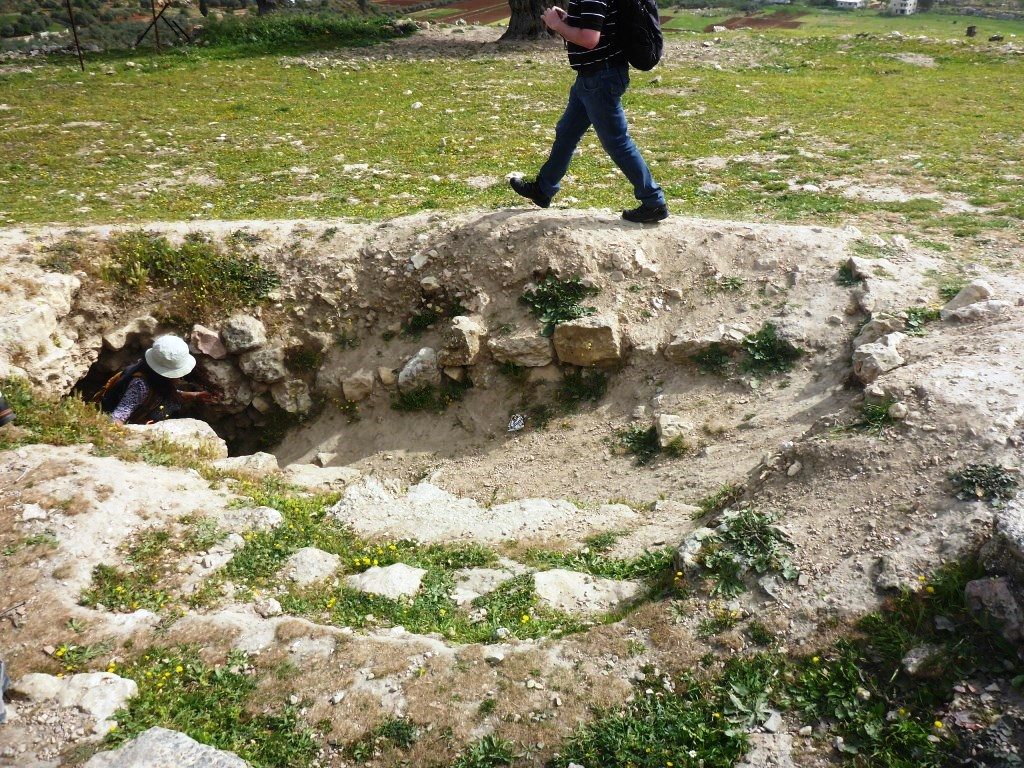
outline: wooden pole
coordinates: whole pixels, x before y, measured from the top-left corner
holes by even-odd
[[[150,0],[153,19],[152,24],[155,36],[155,40],[157,51],[159,52],[161,47],[160,43],[159,30],[157,22],[157,15],[155,7],[155,0]]]
[[[77,54],[80,64],[81,70],[85,72],[84,60],[77,33],[76,25],[71,4],[71,0],[65,0],[66,7],[68,12],[75,45]]]

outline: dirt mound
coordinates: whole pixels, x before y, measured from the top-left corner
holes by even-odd
[[[728,29],[750,28],[757,29],[779,28],[784,29],[798,29],[803,23],[796,20],[805,14],[800,12],[778,11],[770,14],[758,14],[733,17],[707,26],[703,31],[707,33],[715,32],[714,27],[724,27]]]

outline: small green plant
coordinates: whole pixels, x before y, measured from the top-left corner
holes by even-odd
[[[742,343],[748,357],[744,364],[745,369],[752,372],[765,374],[780,373],[790,370],[796,361],[802,356],[803,352],[789,342],[779,337],[777,328],[772,323],[765,323],[760,330],[745,337]]]
[[[83,244],[79,240],[68,237],[48,246],[44,250],[45,255],[39,264],[45,270],[69,274],[77,269],[81,263]]]
[[[708,279],[705,284],[705,291],[709,294],[714,294],[720,292],[740,292],[744,287],[746,282],[744,278],[737,276],[727,276],[718,274],[713,277]]]
[[[504,376],[512,382],[518,385],[523,385],[529,380],[529,369],[524,366],[520,366],[508,361],[504,361],[498,364],[498,372]]]
[[[719,605],[710,608],[708,615],[698,623],[698,635],[702,637],[709,637],[719,634],[736,626],[742,616],[738,610],[731,610]]]
[[[656,428],[652,426],[648,428],[638,425],[617,430],[616,435],[625,452],[636,457],[636,465],[643,466],[652,463],[662,451]]]
[[[415,743],[419,735],[419,729],[416,724],[405,718],[389,718],[375,727],[359,740],[350,744],[346,751],[356,763],[366,762],[379,754],[381,748],[392,747],[407,750]]]
[[[863,282],[863,277],[855,275],[853,265],[849,260],[840,265],[837,271],[835,280],[838,285],[845,287],[851,287]]]
[[[53,656],[62,666],[64,672],[69,673],[79,672],[87,669],[91,662],[110,653],[113,647],[113,643],[108,641],[99,643],[82,645],[71,643],[63,643],[54,650]]]
[[[495,711],[497,707],[497,700],[493,698],[487,698],[480,702],[477,712],[478,716],[482,719],[487,717]]]
[[[729,597],[739,594],[744,589],[743,576],[750,571],[760,575],[769,572],[776,572],[789,581],[799,575],[785,551],[793,547],[786,534],[776,526],[772,515],[747,508],[726,515],[714,535],[705,539],[699,558],[700,563],[712,583],[712,593]]]
[[[731,353],[726,346],[719,342],[713,342],[703,349],[690,356],[690,360],[696,364],[699,370],[705,373],[719,375],[725,374],[733,358]]]
[[[609,557],[602,550],[591,547],[567,553],[534,548],[526,551],[524,559],[527,563],[546,568],[560,568],[582,572],[606,578],[623,579],[654,579],[668,572],[674,553],[672,549],[649,551],[630,559]]]
[[[746,628],[746,632],[751,641],[760,646],[768,647],[774,645],[776,641],[775,634],[762,623],[756,620],[750,622]]]
[[[555,394],[556,401],[566,413],[575,412],[584,402],[595,402],[603,398],[607,391],[609,380],[609,375],[601,371],[581,368],[573,368],[565,372]]]
[[[109,565],[101,564],[93,568],[91,586],[81,593],[80,604],[89,607],[103,605],[106,609],[121,612],[132,612],[141,608],[158,612],[164,609],[172,600],[171,594],[158,587],[159,574],[156,568],[141,566],[134,567],[129,571],[123,571]]]
[[[535,287],[522,295],[521,300],[542,323],[542,335],[551,336],[556,325],[596,313],[596,308],[582,305],[583,299],[599,294],[597,289],[584,285],[580,278],[576,276],[563,280],[549,274]]]
[[[943,303],[947,303],[953,299],[967,285],[967,281],[958,277],[946,277],[941,280],[937,288],[937,292],[939,297]]]
[[[940,319],[940,309],[935,307],[913,307],[906,310],[906,334],[914,336],[924,336],[926,332],[925,327],[928,323],[934,322]]]
[[[489,734],[468,745],[452,766],[452,768],[500,768],[511,765],[516,757],[513,742]]]
[[[391,405],[392,409],[403,412],[430,411],[440,413],[447,409],[451,404],[462,400],[466,390],[472,387],[471,381],[457,382],[445,378],[440,387],[425,385],[414,389],[396,392],[391,399]]]
[[[853,426],[876,436],[880,436],[884,433],[886,428],[894,424],[896,420],[890,415],[890,410],[895,401],[887,398],[877,403],[865,402],[861,407],[861,419]]]
[[[1019,478],[999,465],[989,464],[969,464],[950,474],[955,497],[962,500],[998,502],[1015,498],[1019,485]]]

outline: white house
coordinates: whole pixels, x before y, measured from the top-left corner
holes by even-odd
[[[863,9],[865,6],[865,0],[836,0],[836,8],[844,10],[850,10]]]
[[[916,12],[917,8],[917,0],[890,0],[889,7],[889,12],[895,15],[910,15]]]

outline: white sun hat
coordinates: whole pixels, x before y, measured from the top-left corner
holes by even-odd
[[[156,339],[152,346],[145,354],[146,361],[155,372],[167,378],[174,379],[187,375],[196,366],[196,360],[190,353],[185,341],[175,335],[165,335]]]

